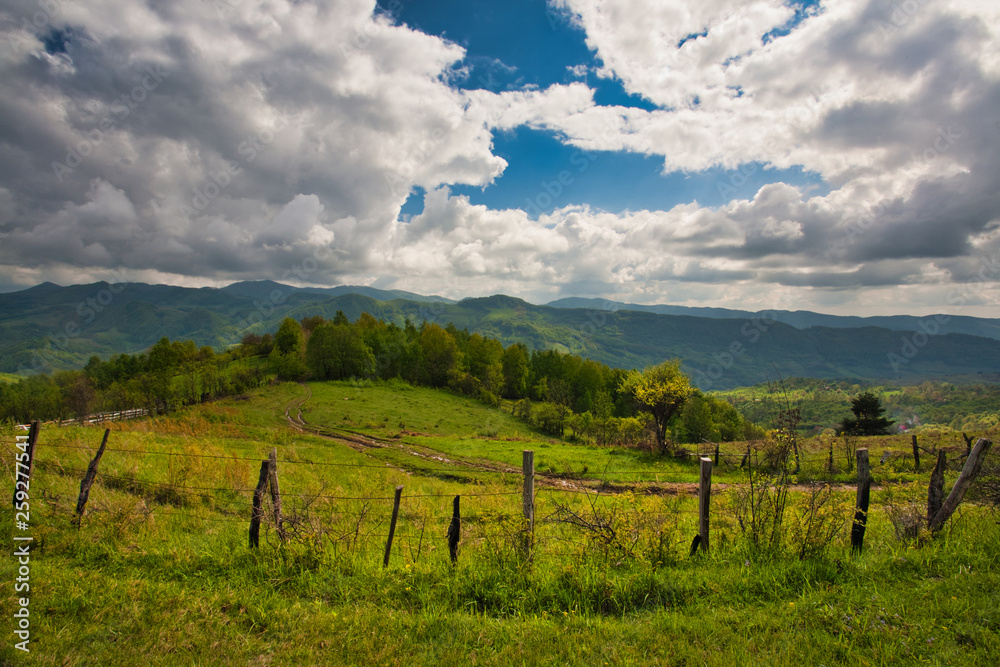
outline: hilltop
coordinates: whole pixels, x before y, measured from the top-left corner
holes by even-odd
[[[501,295],[457,301],[365,287],[297,288],[266,281],[237,283],[224,288],[190,288],[136,283],[79,285],[66,287],[45,284],[20,292],[0,295],[0,373],[80,368],[90,356],[143,351],[162,337],[190,340],[222,350],[240,341],[246,333],[274,331],[282,318],[320,315],[330,319],[340,310],[352,321],[365,312],[396,324],[427,321],[458,326],[509,343],[522,342],[532,349],[557,349],[578,354],[615,367],[643,367],[670,358],[681,358],[684,368],[702,389],[723,389],[758,383],[779,375],[839,379],[887,379],[903,382],[973,376],[984,380],[1000,372],[1000,346],[994,338],[949,330],[962,327],[991,333],[994,320],[954,317],[935,328],[932,318],[841,318],[811,314],[835,326],[805,326],[809,318],[799,317],[795,325],[781,321],[783,314],[709,310],[710,317],[611,307],[607,302],[565,301],[552,305],[535,305],[514,297]],[[924,329],[908,330],[914,321],[923,323]],[[866,327],[846,326],[861,321]],[[566,307],[589,303],[592,307]]]

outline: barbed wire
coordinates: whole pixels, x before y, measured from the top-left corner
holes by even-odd
[[[137,479],[133,476],[102,472],[97,479],[115,483],[107,488],[124,487],[128,491],[143,491],[143,487],[168,488],[182,493],[209,492],[236,493],[246,498],[255,491],[249,484],[244,488],[200,486],[190,486],[168,482]],[[697,471],[652,471],[648,470],[618,471],[606,471],[599,472],[588,471],[568,478],[584,481],[595,478],[611,476],[621,477],[634,476],[653,484],[661,483],[659,478],[697,477]],[[395,496],[358,496],[308,492],[286,493],[285,498],[302,498],[306,503],[302,511],[308,511],[309,506],[317,500],[372,502],[392,501]],[[125,454],[176,456],[220,460],[253,461],[264,460],[257,457],[240,457],[233,455],[198,454],[187,452],[167,452],[150,450],[110,448],[104,451]],[[537,494],[548,492],[571,494],[616,501],[621,495],[612,490],[550,486],[541,486],[536,489]],[[429,493],[401,494],[406,499],[450,498],[456,496],[469,498],[514,496],[521,495],[521,491],[479,493]],[[36,474],[65,477],[69,474],[82,475],[86,472],[80,468],[64,466],[58,461],[37,461]],[[214,511],[234,518],[185,515],[192,518],[217,521],[246,522],[247,518],[235,518],[246,513],[246,508],[215,506]],[[615,508],[616,512],[625,515],[673,516],[698,514],[692,509],[659,511]],[[392,464],[375,465],[340,463],[329,463],[283,459],[278,462],[288,464],[367,468],[382,468]],[[335,512],[331,516],[366,519],[381,526],[390,516],[365,512]],[[472,471],[450,468],[411,468],[416,471],[475,474],[480,472],[517,475],[520,471]],[[421,524],[450,522],[453,517],[449,514],[420,516]],[[95,451],[93,447],[65,444],[44,444],[50,448]],[[803,463],[830,463],[831,457],[825,455],[798,458]],[[498,519],[495,515],[468,515],[460,518],[472,522]],[[535,471],[540,479],[561,479],[561,475]],[[840,455],[832,457],[834,461],[853,461],[852,457]],[[735,459],[742,455],[719,452],[719,456]],[[965,458],[965,453],[959,453],[953,460]],[[871,467],[876,468],[887,461],[885,456],[881,462]],[[897,459],[907,456],[904,452],[892,458]],[[269,494],[264,494],[265,502],[270,502]],[[294,513],[298,508],[292,502],[291,507]],[[834,480],[816,480],[817,484]],[[605,478],[604,484],[613,483]],[[6,445],[4,449],[14,449]],[[172,515],[180,512],[167,512]]]
[[[251,486],[240,489],[229,487],[202,487],[178,485],[168,482],[160,482],[149,480],[144,480],[103,472],[94,479],[98,481],[109,478],[127,485],[152,485],[186,491],[208,491],[250,493],[254,490]],[[497,492],[462,494],[450,493],[422,494],[401,494],[406,498],[452,498],[457,495],[466,498],[488,497],[522,495],[518,492]],[[307,497],[340,500],[354,500],[358,501],[371,500],[394,500],[394,496],[345,496],[300,492],[299,494]],[[36,462],[36,468],[34,472],[47,475],[64,476],[66,472],[82,475],[86,475],[86,471],[76,468],[59,465],[60,472],[51,471],[46,468],[53,464],[49,462]]]
[[[358,521],[354,530],[347,530],[319,519],[315,522],[293,514],[285,514],[283,524],[286,534],[294,536],[296,530],[304,530],[328,539],[331,545],[340,545],[340,548],[368,550],[373,543],[382,544],[386,538],[385,528],[391,515],[360,513],[355,516],[366,520],[367,530],[361,530],[362,522]],[[394,543],[407,546],[411,558],[415,544],[439,544],[449,538],[440,529],[427,526],[452,520],[451,516],[438,515],[408,518],[402,513],[393,539]],[[534,542],[535,548],[558,544],[569,544],[581,546],[594,546],[593,539],[569,537],[551,533],[575,530],[572,526],[552,515],[537,520],[537,526],[549,526],[548,530],[537,535]],[[178,509],[147,509],[139,514],[154,518],[159,517],[169,519],[181,518],[193,521],[205,521],[246,526],[250,516],[207,516]],[[502,518],[497,515],[471,515],[461,517],[466,523],[461,534],[465,543],[481,544],[491,537],[468,528],[470,524]],[[697,515],[698,511],[677,509],[655,512],[643,510],[619,510],[615,511],[618,516],[657,515]],[[114,501],[99,497],[94,499],[97,506],[86,513],[112,515],[116,510],[100,506]],[[268,531],[278,530],[267,508],[260,508],[261,526]],[[512,514],[505,517],[521,519]],[[421,553],[417,545],[417,554]]]
[[[127,487],[155,486],[185,492],[209,492],[236,493],[248,496],[253,493],[255,487],[247,486],[242,488],[203,486],[191,486],[152,480],[145,480],[113,473],[103,472],[98,475],[98,480],[110,480]],[[403,493],[402,497],[410,499],[443,498],[452,498],[456,496],[468,498],[516,496],[522,495],[522,491],[507,491],[503,492],[468,493]],[[377,496],[342,495],[310,492],[311,491],[298,491],[293,494],[286,491],[286,495],[295,495],[307,498],[343,501],[389,501],[395,499],[392,495]],[[594,489],[551,486],[541,486],[536,489],[536,494],[547,492],[610,498],[620,495],[610,490],[602,492],[600,487]],[[58,462],[40,461],[36,463],[36,472],[43,475],[66,476],[70,473],[81,476],[87,474],[84,470],[74,467],[65,466]],[[816,480],[817,484],[835,480]],[[58,471],[50,470],[50,466],[58,466]],[[644,472],[631,474],[644,475],[651,474]],[[657,483],[651,480],[646,480],[653,485]],[[690,473],[678,473],[675,475],[687,475]],[[739,486],[731,484],[727,486]]]
[[[407,470],[413,472],[430,472],[476,474],[521,474],[520,470],[470,470],[459,468],[440,468],[412,467],[402,463],[367,464],[302,461],[287,459],[278,459],[277,463],[297,465],[311,465],[333,467],[372,468],[383,468],[395,466],[403,467]],[[260,457],[242,457],[222,455],[200,454],[185,452],[168,452],[148,450],[105,448],[105,453],[118,453],[185,457],[189,458],[218,459],[233,461],[242,461],[259,462],[268,459]],[[40,443],[36,446],[49,447],[59,449],[76,449],[94,452],[96,447],[73,445]]]
[[[263,457],[207,454],[197,454],[189,452],[176,452],[134,449],[105,448],[105,452],[112,452],[126,454],[137,454],[248,461],[260,461]],[[278,459],[279,463],[298,465],[313,465],[337,467],[368,467],[379,468],[387,465],[323,462],[286,459]],[[618,474],[689,474],[684,472],[645,470],[643,471],[589,471],[585,474],[595,476]],[[710,452],[690,452],[689,457],[740,459],[746,458],[746,454],[721,452],[717,454]],[[92,452],[96,450],[96,446],[90,446],[48,443],[37,443],[41,446],[62,449],[71,449],[84,450]],[[828,462],[831,457],[825,454],[818,456],[795,455],[790,454],[788,458],[798,458],[800,462]],[[497,474],[517,474],[521,472],[513,468],[509,470],[475,470],[474,472]],[[854,456],[837,453],[832,456],[833,461],[854,461]],[[453,472],[448,468],[420,468],[426,471]],[[909,452],[895,452],[894,458],[910,458]],[[934,454],[936,450],[923,450],[928,454]],[[962,458],[966,454],[959,452],[955,457]],[[541,470],[535,474],[545,474]]]
[[[151,510],[143,513],[155,518],[157,515],[176,516],[190,519],[211,521],[229,523],[237,523],[247,525],[249,518],[237,518],[204,516],[187,514],[176,511],[161,510]],[[93,514],[111,514],[114,510],[100,507],[95,507],[86,509],[85,516]],[[96,500],[94,504],[99,504]]]
[[[520,470],[502,470],[422,467],[390,462],[371,464],[324,462],[304,460],[278,459],[278,463],[293,465],[309,465],[333,467],[383,469],[387,467],[400,467],[411,472],[462,474],[481,474],[520,475]],[[680,477],[697,475],[699,471],[661,471],[651,470],[633,471],[588,471],[584,473],[547,473],[542,470],[536,470],[535,475],[547,478],[586,479],[605,476],[625,476]],[[104,453],[134,454],[184,457],[188,458],[255,462],[265,460],[260,456],[252,457],[231,455],[199,454],[188,452],[168,452],[152,450],[107,448]],[[838,454],[831,457],[826,455],[818,456],[798,456],[799,463],[816,463],[845,462],[850,464],[854,461],[854,457]],[[47,448],[84,450],[93,453],[96,448],[91,446],[47,443],[38,443]],[[719,452],[718,457],[733,459],[739,458],[743,460],[746,455]],[[961,452],[949,460],[950,464],[967,457]],[[890,459],[909,458],[904,451]],[[715,454],[709,453],[696,455],[710,458]],[[884,465],[881,460],[877,465]]]

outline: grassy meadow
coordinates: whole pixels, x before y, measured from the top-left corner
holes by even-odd
[[[102,438],[100,427],[43,427],[31,485],[30,654],[13,649],[14,593],[2,597],[7,639],[0,648],[0,663],[41,665],[394,665],[667,665],[910,664],[996,665],[1000,657],[1000,525],[993,511],[967,502],[934,540],[899,538],[896,527],[925,504],[931,456],[917,473],[910,458],[882,454],[909,451],[908,436],[849,442],[818,438],[805,442],[801,474],[792,480],[780,529],[771,529],[747,515],[746,473],[738,467],[746,443],[724,444],[713,477],[711,551],[692,555],[688,549],[697,530],[697,458],[661,458],[645,452],[554,440],[501,411],[466,397],[392,382],[287,384],[153,418],[115,424],[80,528],[71,525],[81,479]],[[273,446],[277,451],[286,541],[283,545],[272,521],[264,521],[257,551],[246,544],[251,499],[261,465]],[[846,463],[847,446],[869,446],[875,483],[864,552],[853,557],[848,542],[855,493]],[[537,519],[529,558],[521,510],[521,450],[535,451]],[[462,526],[457,565],[450,562],[446,537],[454,495],[461,495]],[[395,486],[405,487],[389,565],[382,565]],[[14,479],[14,432],[2,433],[2,458],[8,481]],[[757,492],[780,503],[772,477],[759,477]],[[836,482],[824,496],[809,483],[822,478]],[[3,513],[4,532],[19,535],[10,512]],[[771,517],[765,505],[757,505],[758,519]],[[946,491],[958,475],[948,470]],[[833,445],[835,471],[827,470]]]

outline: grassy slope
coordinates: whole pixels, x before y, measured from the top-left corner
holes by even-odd
[[[895,540],[882,506],[891,492],[896,503],[924,485],[875,491],[866,553],[852,560],[841,538],[825,558],[755,560],[740,551],[725,492],[715,494],[714,552],[690,560],[685,547],[693,532],[692,500],[634,494],[604,501],[636,523],[675,507],[677,525],[658,524],[667,548],[652,554],[646,533],[639,535],[635,559],[603,551],[576,531],[539,520],[535,564],[526,569],[515,555],[520,476],[464,471],[457,458],[517,465],[520,449],[534,447],[540,459],[551,453],[555,465],[603,467],[608,451],[551,442],[506,416],[463,398],[426,390],[317,384],[303,414],[310,423],[342,426],[400,443],[359,450],[287,428],[283,411],[305,394],[298,385],[284,385],[245,399],[202,406],[165,418],[114,425],[111,448],[216,455],[218,460],[107,451],[82,530],[67,528],[83,469],[101,436],[98,429],[45,429],[32,488],[32,533],[38,541],[31,563],[32,664],[290,664],[595,664],[934,664],[995,665],[1000,654],[1000,534],[995,521],[970,506],[943,537],[917,550]],[[277,446],[285,509],[306,519],[293,545],[279,550],[273,531],[265,529],[259,553],[245,549],[249,496],[260,458]],[[392,563],[383,571],[381,561],[388,501],[342,500],[362,496],[388,497],[396,483],[406,487]],[[442,538],[454,492],[463,494],[463,547],[458,567],[449,566]],[[586,512],[585,498],[539,485],[539,518],[564,501]],[[630,452],[619,452],[623,469],[680,471],[684,463],[652,461]],[[336,527],[317,550],[309,538],[308,519]],[[193,489],[182,495],[151,483],[167,481]],[[11,470],[11,434],[4,434],[3,462]],[[348,550],[345,540],[360,525],[360,547]],[[401,471],[385,462],[435,470],[429,474]],[[19,660],[8,641],[0,649],[0,660]],[[13,600],[5,595],[1,615],[10,622]],[[3,530],[13,530],[9,513],[3,513]]]
[[[674,460],[653,459],[633,450],[562,442],[540,433],[508,414],[485,405],[471,398],[431,389],[398,384],[383,386],[376,384],[312,383],[312,397],[303,407],[303,417],[310,424],[343,429],[385,439],[396,440],[418,450],[432,450],[432,455],[444,455],[453,460],[490,460],[520,471],[523,450],[534,450],[535,468],[540,471],[566,475],[581,474],[585,468],[591,473],[601,473],[614,477],[618,471],[649,470],[649,479],[657,472],[677,476],[676,481],[697,481],[697,471]],[[374,456],[387,456],[389,452],[376,452]]]

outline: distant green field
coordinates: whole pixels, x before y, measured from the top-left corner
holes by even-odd
[[[849,382],[841,382],[811,378],[791,378],[780,385],[743,387],[714,394],[728,400],[749,420],[765,423],[785,405],[799,409],[801,415],[800,430],[814,434],[837,428],[845,416],[850,415],[851,399],[863,390],[870,390],[881,398],[887,417],[894,421],[894,427],[903,423],[917,434],[951,429],[960,441],[960,432],[980,433],[997,428],[1000,423],[1000,385],[984,382],[982,378],[962,384],[945,382],[927,382],[915,385],[883,384],[870,384],[863,386]]]
[[[896,538],[892,518],[925,500],[928,472],[907,471],[908,462],[877,464],[865,552],[852,558],[848,535],[855,491],[836,489],[827,507],[836,533],[826,549],[800,559],[807,492],[794,490],[777,545],[767,551],[751,549],[737,518],[738,460],[716,470],[710,553],[689,555],[690,540],[697,531],[696,500],[687,487],[663,487],[662,482],[697,480],[697,462],[553,441],[504,413],[455,394],[394,384],[285,384],[159,417],[115,424],[79,531],[71,523],[82,476],[103,434],[98,427],[43,427],[31,484],[29,528],[23,531],[5,511],[1,530],[34,538],[30,564],[31,655],[13,649],[14,595],[3,595],[0,610],[8,639],[0,647],[0,664],[509,665],[825,665],[997,664],[1000,650],[1000,528],[989,510],[967,503],[942,535],[922,545]],[[259,550],[246,546],[251,502],[261,463],[276,448],[287,544],[280,544],[266,492]],[[520,463],[522,449],[535,450],[537,474],[534,543],[531,560],[524,558]],[[445,538],[455,494],[461,496],[462,525],[458,564],[451,565]],[[404,490],[388,568],[382,565],[395,486]],[[354,438],[347,442],[292,428],[300,404],[307,427]],[[14,471],[13,433],[4,432],[0,452],[9,471]],[[896,442],[870,440],[872,456]],[[743,444],[731,444],[722,453],[738,454]],[[819,456],[823,441],[816,440],[809,456]],[[597,486],[606,475],[614,485]]]
[[[12,383],[21,380],[20,376],[12,374],[4,373],[0,373],[0,382]]]

